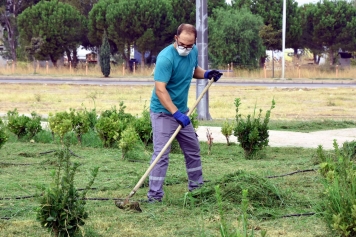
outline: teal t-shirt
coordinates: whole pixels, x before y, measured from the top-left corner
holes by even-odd
[[[198,65],[198,51],[196,46],[194,46],[190,53],[186,56],[180,56],[174,46],[171,44],[162,50],[158,55],[154,72],[154,80],[157,81],[166,83],[166,88],[173,102],[176,106],[180,112],[184,113],[188,111],[188,94],[191,82],[195,69]],[[150,106],[151,111],[158,113],[162,112],[165,113],[170,114],[170,112],[164,108],[157,97],[155,88],[154,87],[152,94]]]

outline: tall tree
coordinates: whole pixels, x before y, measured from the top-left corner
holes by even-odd
[[[89,38],[91,43],[98,46],[100,45],[103,33],[106,29],[108,32],[108,39],[112,48],[112,41],[122,54],[124,59],[129,60],[128,54],[130,45],[135,44],[138,46],[140,51],[149,52],[156,54],[163,48],[172,42],[178,25],[182,23],[186,23],[195,24],[196,18],[195,4],[196,0],[155,0],[151,1],[141,0],[142,1],[134,0],[100,0],[93,7],[89,14]],[[214,9],[226,5],[224,0],[213,0],[208,2],[208,10],[210,13]],[[152,31],[154,38],[147,37],[151,35],[150,31]],[[139,20],[141,24],[135,24]],[[161,8],[161,12],[156,11]]]
[[[151,29],[155,38],[155,47],[162,47],[166,41],[167,37],[174,38],[171,34],[172,25],[176,25],[172,13],[173,10],[167,0],[121,0],[111,4],[106,13],[106,22],[108,26],[108,37],[115,42],[118,48],[122,49],[121,53],[128,63],[130,56],[130,46],[135,44],[145,33],[147,30]],[[140,52],[144,54],[146,52]]]
[[[141,69],[143,69],[145,64],[145,52],[149,52],[150,50],[154,49],[155,45],[155,37],[152,29],[148,29],[148,30],[144,32],[144,33],[141,37],[137,39],[136,44],[138,51],[141,52]]]
[[[90,43],[96,46],[100,46],[104,32],[107,31],[108,27],[106,16],[108,8],[113,4],[119,0],[101,0],[96,4],[95,4],[89,13],[88,18],[88,30],[89,28],[88,36]]]
[[[313,39],[314,31],[314,26],[313,19],[314,17],[312,8],[316,8],[317,7],[314,3],[310,3],[304,5],[300,7],[300,11],[302,22],[301,20],[302,30],[302,34],[300,38],[300,42],[301,48],[303,48],[307,50],[310,50],[313,54],[314,62],[315,64],[319,64],[321,54],[325,51],[324,50],[322,43],[318,40]]]
[[[101,70],[104,76],[107,77],[110,75],[110,47],[106,33],[104,33],[103,38],[102,44],[100,52],[100,64]]]
[[[62,2],[70,5],[77,9],[88,21],[88,17],[89,13],[93,7],[98,1],[99,0],[59,0],[59,2]],[[73,62],[72,66],[76,67],[78,62],[77,53],[77,48],[70,48],[66,47],[66,53],[68,60]],[[87,49],[94,49],[94,45],[91,44],[89,39],[88,36],[88,32],[86,31],[82,36],[80,42],[81,40],[81,46],[82,46]]]
[[[17,19],[18,15],[28,7],[34,5],[41,0],[0,0],[0,23],[4,28],[4,44],[6,49],[2,55],[6,58],[14,61],[15,63],[17,60],[17,56],[16,51],[18,44],[18,38]]]
[[[253,14],[260,15],[263,19],[264,25],[271,25],[274,32],[282,31],[283,4],[283,0],[232,0],[232,6],[238,9],[242,7],[246,7],[250,9]],[[299,42],[299,39],[302,32],[300,21],[301,21],[300,15],[298,11],[298,3],[293,0],[287,0],[286,3],[287,6],[286,11],[286,47],[296,48]],[[277,44],[274,49],[277,50],[282,50],[282,45],[280,44],[277,48]]]
[[[54,0],[52,1],[42,1],[34,6],[28,8],[18,16],[18,24],[20,31],[20,36],[24,43],[24,44],[29,45],[32,38],[41,38],[43,43],[42,43],[41,48],[36,54],[36,58],[43,59],[50,58],[54,66],[57,66],[57,60],[63,55],[66,47],[75,48],[80,42],[81,37],[85,31],[86,25],[86,20],[76,9],[69,5]]]
[[[259,31],[264,22],[261,17],[254,15],[246,8],[238,9],[226,9],[221,8],[214,11],[214,18],[209,18],[208,25],[209,23],[209,57],[215,66],[219,66],[226,65],[233,62],[241,67],[252,69],[257,67],[259,58],[264,54],[265,49],[262,44],[262,40],[259,36]]]
[[[313,31],[312,40],[317,44],[322,46],[328,50],[329,54],[330,64],[334,64],[335,54],[339,49],[352,51],[356,49],[356,8],[353,7],[352,3],[345,1],[335,1],[325,0],[322,2],[318,2],[315,7],[308,8],[306,13],[313,26]]]
[[[73,6],[74,7],[80,12],[83,16],[88,17],[89,13],[93,7],[98,1],[99,0],[60,0],[60,2],[66,3]]]
[[[215,9],[221,8],[225,8],[229,5],[227,5],[225,0],[209,0],[208,2],[207,0],[207,5],[208,15],[209,17],[213,16],[213,13]]]

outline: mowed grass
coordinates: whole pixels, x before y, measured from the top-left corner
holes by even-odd
[[[114,148],[110,149],[72,146],[72,152],[82,158],[72,156],[72,160],[82,164],[76,177],[75,183],[77,188],[83,188],[87,182],[88,171],[95,166],[100,166],[99,174],[87,198],[103,198],[111,200],[88,200],[86,207],[89,212],[89,217],[84,228],[85,236],[163,236],[220,236],[219,230],[221,217],[216,203],[207,203],[195,206],[184,206],[184,196],[187,191],[187,180],[183,155],[176,153],[170,155],[170,163],[164,188],[165,194],[163,202],[158,204],[149,204],[141,202],[142,213],[134,213],[121,210],[116,207],[112,199],[126,197],[148,167],[151,151],[150,147],[133,162],[122,160],[120,150]],[[43,154],[39,153],[61,148],[56,144],[45,144],[8,142],[0,151],[1,160],[0,165],[0,199],[0,228],[1,236],[49,236],[46,230],[42,229],[36,219],[35,209],[39,206],[36,198],[14,199],[18,197],[23,197],[39,194],[38,185],[48,185],[51,181],[50,174],[55,168],[55,158],[53,153]],[[288,237],[311,236],[327,237],[331,235],[326,225],[318,214],[309,216],[291,217],[282,217],[286,215],[310,213],[316,212],[316,208],[323,191],[318,172],[307,172],[275,178],[269,178],[268,181],[279,190],[282,200],[281,205],[273,208],[260,206],[256,207],[250,205],[248,213],[249,229],[254,229],[257,237],[261,229],[267,230],[267,236],[284,236]],[[223,176],[241,170],[261,177],[265,177],[285,174],[294,171],[315,168],[315,150],[298,148],[266,148],[266,158],[260,160],[248,160],[244,159],[242,150],[235,144],[228,147],[224,144],[214,144],[209,156],[207,144],[201,142],[201,152],[205,179],[211,182],[219,179]],[[241,213],[240,204],[224,202],[224,217],[232,229],[242,229],[242,224],[239,220]],[[147,186],[140,188],[132,200],[141,200],[146,198]]]
[[[224,86],[217,83],[212,85],[209,91],[209,111],[213,119],[234,119],[236,114],[234,103],[235,98],[241,98],[240,112],[244,115],[253,114],[255,107],[257,113],[259,109],[263,109],[263,114],[270,108],[272,99],[276,100],[276,108],[272,110],[271,120],[280,121],[338,120],[355,120],[356,106],[355,88],[283,88],[232,86]],[[10,110],[17,108],[20,113],[30,114],[33,111],[43,115],[68,110],[69,108],[80,109],[89,109],[96,108],[98,113],[119,105],[120,101],[123,101],[126,107],[125,111],[132,114],[136,115],[141,113],[145,105],[149,106],[153,86],[133,86],[125,85],[111,86],[77,85],[31,84],[1,84],[0,89],[0,113],[6,113]],[[189,106],[193,105],[196,99],[196,85],[192,84],[189,95]]]

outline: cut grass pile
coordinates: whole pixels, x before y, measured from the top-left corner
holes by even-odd
[[[217,204],[215,187],[219,186],[222,199],[230,204],[239,205],[242,200],[242,190],[248,190],[249,197],[252,207],[262,207],[277,208],[281,207],[283,203],[283,199],[282,195],[276,187],[267,179],[256,174],[249,173],[242,170],[235,171],[237,172],[224,175],[221,179],[212,181],[207,183],[199,189],[192,191],[191,196],[193,200],[198,202],[212,205]]]

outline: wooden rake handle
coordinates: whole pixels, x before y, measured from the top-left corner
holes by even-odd
[[[155,159],[148,168],[144,174],[133,189],[132,190],[127,198],[128,199],[132,197],[137,191],[143,183],[151,171],[160,159],[164,153],[171,144],[181,129],[182,127],[180,124],[166,144],[160,152]],[[202,92],[191,109],[189,111],[187,115],[188,116],[190,116],[193,112],[198,104],[210,87],[214,81],[214,78],[212,78]]]

